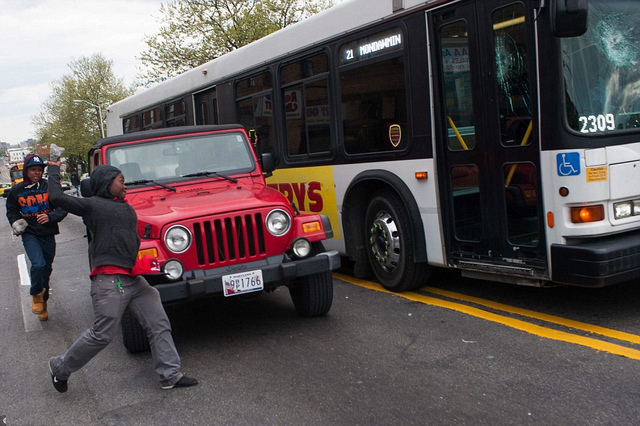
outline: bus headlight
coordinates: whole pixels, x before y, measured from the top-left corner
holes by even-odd
[[[298,238],[293,244],[292,248],[293,252],[296,256],[300,258],[304,258],[308,256],[311,250],[311,245],[309,241],[303,238]]]
[[[632,216],[640,216],[640,199],[636,199],[634,200],[630,200],[617,203],[614,203],[614,215],[615,219],[621,219],[626,218]]]
[[[191,234],[187,228],[181,225],[177,225],[172,227],[167,230],[164,237],[164,241],[167,247],[171,252],[176,253],[182,253],[190,247],[191,243]]]
[[[175,259],[169,259],[163,266],[163,272],[165,276],[171,280],[177,280],[181,278],[184,271],[183,264],[182,266],[181,262]]]
[[[630,202],[623,202],[619,203],[615,203],[614,206],[614,213],[615,219],[619,219],[628,217],[632,215],[633,214],[632,209],[632,203]]]
[[[280,209],[271,211],[267,216],[266,221],[266,226],[269,233],[275,236],[281,236],[285,234],[290,230],[291,226],[291,219],[289,215],[284,211]]]

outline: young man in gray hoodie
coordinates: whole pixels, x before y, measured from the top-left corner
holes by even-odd
[[[81,198],[65,195],[61,189],[59,171],[60,161],[49,161],[49,196],[53,202],[68,212],[82,217],[90,235],[89,252],[91,291],[94,313],[94,322],[63,355],[53,357],[48,363],[54,388],[59,392],[67,392],[69,375],[81,368],[110,343],[116,334],[123,313],[127,307],[147,332],[151,349],[155,371],[159,375],[161,389],[195,386],[198,380],[183,375],[180,371],[180,359],[171,335],[171,325],[162,305],[158,291],[141,276],[132,276],[132,270],[137,258],[140,241],[137,231],[137,217],[133,208],[124,201],[126,190],[124,177],[118,168],[107,165],[98,166],[91,175],[90,184],[92,197]]]

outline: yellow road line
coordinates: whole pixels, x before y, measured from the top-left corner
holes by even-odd
[[[584,331],[601,335],[636,344],[640,344],[640,336],[633,334],[614,330],[599,326],[568,319],[560,317],[511,306],[478,298],[431,287],[424,287],[423,289],[431,293],[488,307],[494,309],[523,316],[529,317],[565,326]]]
[[[506,317],[466,305],[422,295],[414,292],[394,293],[387,290],[378,284],[333,272],[334,278],[372,290],[390,294],[410,300],[460,312],[483,319],[505,325],[509,327],[542,337],[551,339],[580,345],[622,356],[636,360],[640,360],[640,351],[611,343],[601,341],[596,339],[577,335],[536,325],[520,320]]]

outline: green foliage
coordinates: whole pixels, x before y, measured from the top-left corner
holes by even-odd
[[[173,0],[166,4],[161,5],[160,11],[163,16],[160,20],[162,24],[159,33],[144,38],[148,48],[139,58],[144,66],[138,76],[144,86],[163,81],[261,38],[277,30],[300,21],[333,5],[335,0]]]
[[[71,168],[75,169],[78,163],[82,163],[86,171],[86,159],[88,150],[101,136],[100,125],[104,125],[105,114],[108,106],[132,94],[134,89],[125,87],[122,79],[116,78],[113,72],[112,61],[106,59],[100,54],[95,54],[90,57],[83,57],[68,64],[72,72],[51,84],[52,93],[43,104],[39,113],[33,119],[40,145],[48,146],[52,143],[65,148],[64,156],[68,158]],[[100,106],[102,117],[98,114],[100,109],[89,104]],[[82,100],[87,102],[74,102],[74,100]]]

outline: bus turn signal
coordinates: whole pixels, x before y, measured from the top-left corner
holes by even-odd
[[[571,219],[572,223],[582,223],[595,222],[599,221],[604,220],[604,205],[596,205],[592,206],[572,207],[571,210]]]

